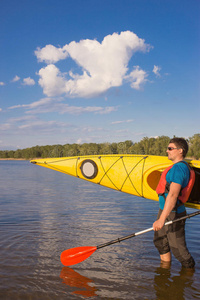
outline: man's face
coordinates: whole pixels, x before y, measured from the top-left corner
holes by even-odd
[[[168,155],[168,159],[173,161],[174,160],[180,155],[180,148],[177,147],[174,143],[170,143],[168,146],[167,151],[166,151]]]

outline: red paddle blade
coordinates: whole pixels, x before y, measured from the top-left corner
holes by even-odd
[[[91,254],[97,250],[97,247],[93,247],[88,246],[84,247],[78,247],[69,249],[62,252],[60,257],[61,263],[65,266],[70,266],[81,262],[88,258]]]

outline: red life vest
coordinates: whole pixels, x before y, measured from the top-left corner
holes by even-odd
[[[182,188],[178,197],[178,201],[179,200],[183,203],[187,202],[189,198],[191,192],[195,182],[195,173],[193,169],[191,169],[187,163],[183,161],[180,162],[187,164],[186,165],[189,167],[190,171],[190,178],[188,184],[185,188]],[[164,170],[161,176],[160,180],[156,189],[157,194],[160,195],[164,195],[164,194],[169,192],[170,186],[166,179],[167,172],[174,166],[172,165],[170,166]]]

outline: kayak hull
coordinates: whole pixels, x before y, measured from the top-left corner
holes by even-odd
[[[51,158],[33,160],[30,162],[35,164],[61,172],[65,174],[80,178],[109,188],[137,196],[158,201],[158,196],[156,192],[156,188],[160,178],[161,174],[168,166],[172,165],[172,163],[166,156],[140,155],[91,155],[89,156],[77,156],[73,157]],[[193,208],[200,209],[200,192],[198,187],[200,186],[200,161],[185,159],[196,172],[196,180],[194,188],[194,192],[191,193],[191,197],[185,205]]]

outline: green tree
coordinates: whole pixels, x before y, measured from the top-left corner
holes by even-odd
[[[155,143],[155,139],[153,138],[144,137],[141,141],[140,144],[142,145],[141,149],[142,147],[144,154],[148,154],[147,155],[151,154],[151,152],[154,148]]]
[[[50,157],[63,157],[63,148],[64,148],[63,146],[58,144],[59,145],[54,145],[50,152]]]
[[[69,157],[74,156],[78,156],[80,152],[79,149],[79,145],[77,144],[65,144],[64,147],[63,152],[63,156]]]
[[[102,143],[100,144],[99,153],[97,154],[112,154],[112,148],[110,143],[108,143],[104,142],[106,143]]]
[[[14,158],[19,159],[23,158],[22,152],[23,151],[19,149],[17,150],[16,150],[14,154]]]
[[[195,134],[193,137],[189,138],[189,147],[188,156],[194,157],[196,159],[200,159],[200,134]]]
[[[157,137],[155,141],[154,152],[155,153],[151,153],[155,155],[159,155],[163,156],[167,155],[166,152],[168,144],[169,144],[170,138],[166,136],[160,136],[162,137]]]
[[[118,155],[119,154],[130,154],[131,152],[131,148],[133,144],[133,142],[129,140],[126,140],[128,141],[118,143],[117,148]]]
[[[113,143],[110,145],[111,149],[111,154],[118,154],[117,147],[117,143]]]
[[[18,159],[23,158],[27,159],[36,158],[72,156],[87,155],[115,154],[126,154],[153,155],[157,155],[166,156],[166,150],[170,140],[170,138],[166,136],[160,136],[156,138],[151,138],[145,137],[140,141],[134,144],[130,139],[124,142],[116,143],[111,143],[113,144],[107,142],[99,144],[93,143],[76,144],[56,145],[37,146],[29,148],[24,149],[12,150],[5,150],[0,151],[0,158],[14,158]],[[188,139],[189,145],[189,149],[188,156],[196,159],[200,159],[200,135],[198,132]]]

